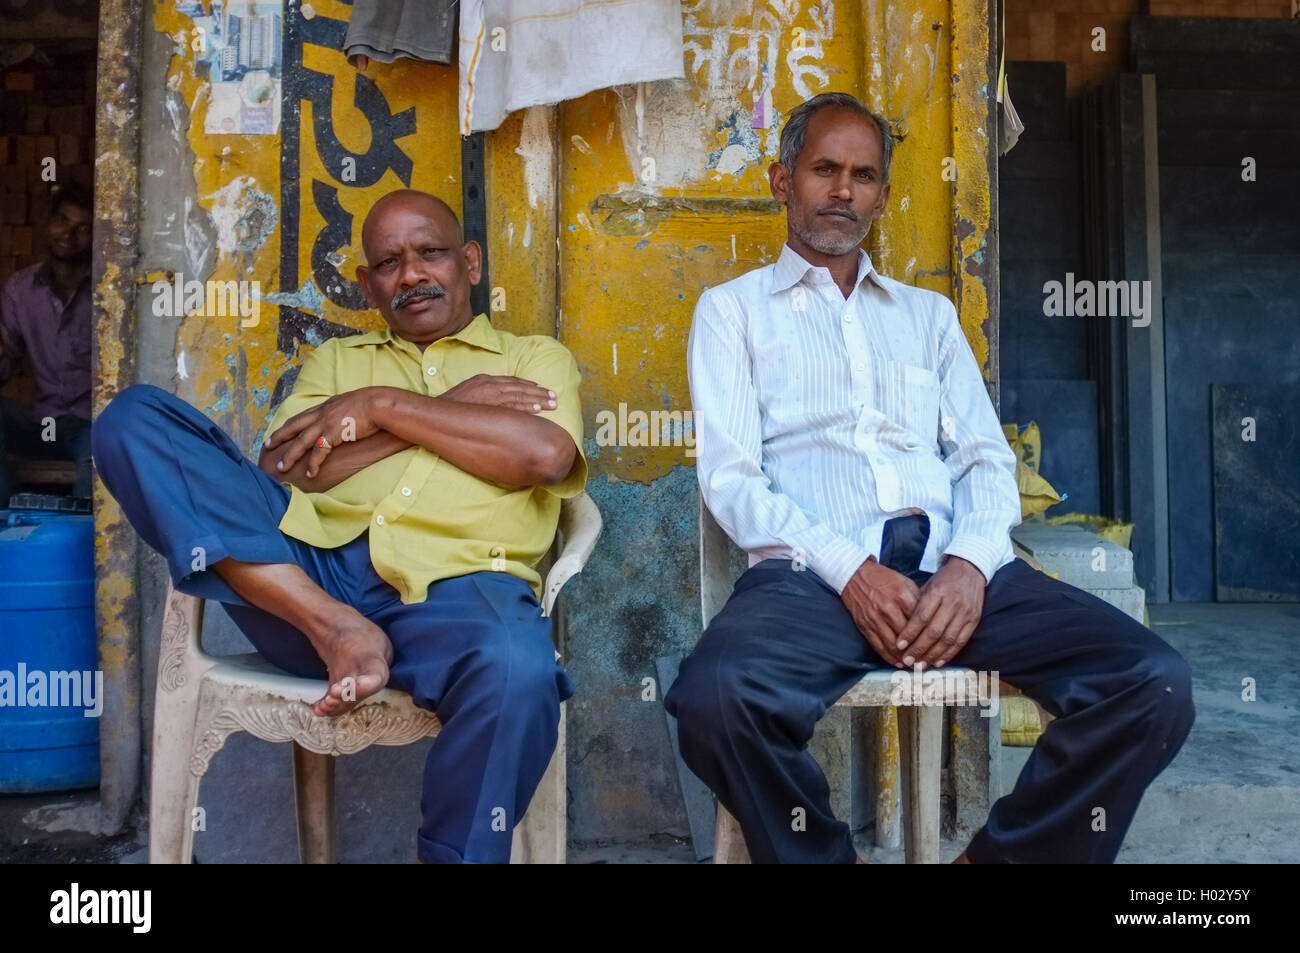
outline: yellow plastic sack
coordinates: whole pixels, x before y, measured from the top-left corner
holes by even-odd
[[[1022,518],[1027,518],[1041,513],[1054,504],[1062,501],[1062,498],[1047,481],[1033,471],[1023,462],[1018,459],[1016,467],[1016,479],[1021,502]]]
[[[1006,746],[1021,747],[1033,747],[1041,735],[1044,727],[1038,707],[1033,700],[1024,695],[1000,699],[1001,725],[1001,743]]]
[[[1031,421],[1021,429],[1014,424],[1003,425],[1004,433],[1017,456],[1034,474],[1039,474],[1042,444],[1040,427],[1035,421]]]
[[[1016,479],[1021,502],[1022,519],[1037,515],[1063,499],[1048,482],[1037,473],[1041,452],[1041,433],[1037,423],[1032,421],[1022,429],[1014,423],[1003,424],[1004,435],[1017,457]]]

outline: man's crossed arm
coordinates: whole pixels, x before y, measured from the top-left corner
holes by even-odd
[[[556,408],[555,393],[533,382],[506,376],[476,375],[435,398],[399,388],[376,386],[339,394],[295,416],[269,436],[260,453],[258,465],[265,473],[308,492],[323,492],[374,463],[412,446],[424,447],[462,469],[485,480],[516,486],[554,485],[563,481],[573,467],[578,448],[568,433],[556,423],[533,415]],[[317,444],[322,435],[333,446],[328,450]]]

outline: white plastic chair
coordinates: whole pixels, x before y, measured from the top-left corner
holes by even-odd
[[[326,681],[286,675],[255,653],[217,657],[205,654],[200,643],[204,601],[169,589],[163,621],[156,694],[150,810],[150,863],[189,863],[193,847],[192,815],[197,804],[200,782],[212,758],[232,733],[243,730],[265,741],[291,742],[300,862],[335,863],[334,756],[355,753],[373,744],[404,745],[437,734],[441,726],[435,714],[414,705],[408,692],[385,687],[346,714],[335,718],[315,716],[311,707],[326,691]],[[562,704],[556,750],[525,815],[513,832],[512,863],[565,863],[567,833],[566,798],[565,718]],[[602,518],[593,501],[585,494],[563,501],[559,523],[560,554],[545,578],[543,615],[549,617],[562,586],[584,568],[601,532]]]
[[[884,792],[897,792],[900,774],[904,854],[907,863],[939,863],[940,798],[943,708],[937,705],[897,706],[898,762],[883,755],[877,758],[877,789]],[[699,503],[701,622],[705,628],[727,601],[733,584],[728,571],[730,540],[711,516],[701,496]],[[836,703],[836,707],[863,708],[892,708],[893,669],[878,669],[867,674]],[[738,821],[720,802],[716,805],[714,863],[750,863],[750,859]],[[948,685],[955,679],[973,672],[962,666],[946,666],[943,670],[924,673],[922,685]],[[898,811],[889,798],[877,799],[877,843],[885,813]],[[957,701],[951,692],[943,698],[946,703]],[[890,721],[884,720],[881,727],[891,733]]]

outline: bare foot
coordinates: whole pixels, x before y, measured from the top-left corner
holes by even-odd
[[[349,609],[338,626],[314,645],[328,669],[330,683],[326,694],[313,705],[313,712],[319,716],[336,717],[354,709],[359,702],[381,690],[387,684],[392,656],[392,646],[384,632],[356,611]]]
[[[967,856],[964,850],[957,858],[955,858],[952,864],[971,864],[971,861],[967,857]]]

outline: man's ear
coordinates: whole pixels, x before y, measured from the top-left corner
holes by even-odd
[[[780,162],[772,162],[768,170],[770,190],[774,199],[783,204],[788,204],[790,175],[785,165]]]
[[[482,253],[481,247],[474,239],[466,242],[462,250],[467,268],[469,280],[472,286],[478,285],[481,279]]]
[[[887,205],[890,193],[890,184],[885,184],[882,188],[876,202],[873,207],[873,211],[872,220],[874,221],[882,215]]]
[[[364,266],[357,266],[356,271],[356,277],[366,296],[368,305],[372,308],[377,308],[378,305],[372,293],[372,288],[370,280],[369,269]]]

